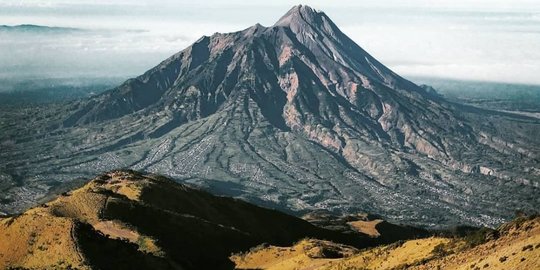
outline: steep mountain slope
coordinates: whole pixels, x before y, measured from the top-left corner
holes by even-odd
[[[244,198],[255,203],[289,210],[299,214],[319,209],[342,213],[366,212],[379,214],[386,219],[423,226],[441,226],[459,223],[494,226],[512,216],[515,210],[538,209],[540,126],[538,119],[508,115],[451,104],[397,75],[376,60],[340,31],[325,14],[306,6],[295,6],[270,28],[257,25],[238,32],[206,36],[147,72],[101,95],[64,107],[43,110],[43,115],[27,117],[33,122],[31,130],[22,131],[16,125],[6,126],[0,138],[6,148],[0,155],[1,212],[19,210],[46,194],[55,193],[73,179],[121,167],[125,167],[166,174],[178,180],[197,184],[221,194]]]
[[[16,216],[0,219],[0,268],[57,269],[61,268],[94,269],[230,269],[233,265],[228,258],[232,252],[246,251],[251,247],[264,243],[279,245],[289,245],[305,237],[316,237],[363,247],[378,243],[362,234],[344,234],[316,227],[305,221],[276,211],[262,208],[234,199],[216,196],[178,184],[169,179],[155,175],[145,175],[132,171],[115,171],[99,176],[81,188],[64,194],[54,200]]]
[[[352,247],[314,239],[303,240],[290,247],[262,246],[253,249],[247,253],[237,254],[231,257],[235,263],[237,269],[310,269],[314,270],[333,269],[381,269],[471,269],[475,270],[484,269],[516,269],[524,270],[540,268],[540,217],[531,218],[520,218],[493,231],[479,231],[474,234],[461,238],[453,238],[433,237],[406,241],[360,251]]]

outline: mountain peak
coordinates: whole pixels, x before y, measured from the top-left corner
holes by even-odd
[[[278,26],[291,26],[296,24],[300,24],[304,22],[310,23],[310,24],[315,22],[320,15],[325,13],[316,10],[309,6],[305,5],[295,5],[283,16],[273,25]]]
[[[331,37],[331,39],[344,41],[342,40],[346,38],[339,29],[325,13],[306,5],[298,5],[293,7],[273,25],[275,27],[284,27],[288,28],[297,35],[305,36],[309,39],[310,36],[321,36]]]

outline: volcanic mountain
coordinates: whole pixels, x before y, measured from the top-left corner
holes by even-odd
[[[451,103],[392,72],[345,35],[325,13],[301,5],[294,7],[273,25],[266,28],[258,24],[238,32],[205,36],[142,75],[100,95],[65,106],[37,108],[34,116],[28,116],[33,128],[24,132],[17,126],[2,133],[5,149],[0,155],[2,178],[2,211],[8,212],[28,207],[27,203],[66,188],[69,180],[121,167],[126,167],[169,175],[177,180],[198,185],[215,193],[243,198],[258,204],[283,209],[298,214],[321,209],[337,213],[369,212],[378,214],[389,220],[424,226],[443,226],[455,223],[494,226],[511,217],[516,210],[534,210],[540,207],[539,189],[540,177],[540,123],[537,119],[483,110]]]

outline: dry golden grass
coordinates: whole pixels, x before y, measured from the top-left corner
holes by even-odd
[[[120,185],[116,191],[115,192],[119,194],[121,194],[132,200],[137,201],[139,200],[142,189],[141,186],[133,184],[129,184],[125,185]]]
[[[57,216],[69,217],[90,224],[96,223],[99,219],[99,213],[105,206],[107,196],[103,194],[93,192],[86,186],[78,190],[77,190],[66,196],[62,196],[47,204],[50,213]]]
[[[443,269],[475,270],[486,269],[510,269],[521,270],[540,269],[540,217],[518,223],[511,223],[501,230],[501,237],[472,248],[467,247],[465,240],[435,237],[413,240],[365,250],[356,252],[350,249],[343,258],[333,259],[309,255],[313,246],[321,246],[320,242],[327,246],[335,246],[336,244],[324,241],[312,240],[304,240],[292,247],[276,247],[256,248],[246,254],[241,254],[231,257],[237,269],[323,269],[328,270],[351,269],[416,269],[420,270]],[[344,249],[344,245],[339,248]]]
[[[447,243],[451,240],[444,238],[432,237],[427,239],[410,240],[403,243],[402,244],[398,243],[372,249],[362,252],[352,257],[335,264],[325,269],[345,269],[349,268],[354,269],[359,266],[366,269],[392,269],[399,268],[405,265],[412,265],[434,257],[433,250],[437,245]]]
[[[163,257],[165,254],[158,245],[157,245],[155,240],[150,237],[141,235],[137,240],[136,244],[137,243],[140,251],[152,254],[159,257]]]
[[[8,267],[17,267],[35,269],[64,269],[69,266],[84,269],[89,269],[85,266],[83,257],[80,254],[73,238],[73,233],[74,223],[72,219],[68,218],[53,217],[39,213],[28,213],[15,218],[8,218],[0,221],[0,269],[4,269]]]
[[[436,245],[450,241],[448,239],[440,238],[430,238],[426,239],[408,241],[402,245],[392,245],[371,249],[366,251],[360,252],[351,247],[340,245],[325,241],[315,240],[304,240],[290,248],[278,247],[271,247],[255,250],[247,254],[233,256],[232,259],[236,264],[237,269],[364,269],[391,269],[407,263],[412,264],[425,258],[431,256],[431,252]],[[316,249],[321,247],[325,248],[329,247],[343,251],[343,258],[326,258],[319,256],[313,256],[313,252],[317,252]]]
[[[474,270],[483,269],[498,269],[503,270],[507,269],[518,270],[525,270],[540,269],[540,217],[535,219],[526,221],[517,227],[513,224],[509,224],[508,228],[503,233],[501,237],[497,239],[467,250],[438,259],[429,262],[424,265],[414,267],[414,269],[470,269]]]
[[[292,247],[280,247],[274,246],[254,248],[250,253],[233,255],[231,259],[236,265],[237,269],[270,269],[274,270],[313,269],[318,269],[338,259],[326,258],[324,253],[338,253],[344,257],[350,256],[358,252],[355,248],[326,241],[311,239],[307,239],[299,242]]]
[[[155,242],[155,240],[147,236],[140,234],[136,229],[130,228],[124,224],[118,221],[114,220],[108,220],[104,221],[100,221],[94,224],[92,224],[95,230],[99,231],[110,238],[115,239],[122,239],[138,245],[140,251],[153,254],[157,256],[161,256],[162,252]]]
[[[112,191],[117,194],[123,195],[124,196],[131,200],[139,201],[141,193],[145,185],[149,183],[147,180],[137,179],[138,180],[133,179],[133,175],[126,172],[121,171],[118,171],[107,174],[112,178],[104,184],[99,184],[98,187]],[[95,187],[95,183],[94,185],[91,187]]]
[[[140,236],[136,231],[130,229],[117,222],[108,220],[106,221],[99,221],[93,225],[94,229],[95,229],[112,238],[117,239],[125,239],[133,243],[137,243],[136,242]]]
[[[372,237],[376,237],[380,236],[380,233],[376,230],[376,225],[382,222],[382,220],[378,219],[370,221],[365,221],[361,220],[348,222],[348,223],[351,227],[357,231],[368,235]]]
[[[111,178],[104,182],[94,180],[83,187],[60,197],[42,206],[31,209],[21,216],[10,218],[0,219],[0,269],[11,267],[17,267],[43,269],[61,269],[69,266],[84,269],[88,268],[83,257],[78,248],[74,233],[74,228],[76,221],[92,225],[96,230],[113,239],[123,239],[138,245],[141,251],[160,256],[162,252],[153,239],[147,236],[142,235],[135,230],[118,221],[112,220],[103,220],[100,216],[108,201],[108,195],[98,192],[105,189],[126,197],[131,200],[138,200],[142,190],[148,182],[130,178],[128,173],[121,172],[114,172],[107,175]]]

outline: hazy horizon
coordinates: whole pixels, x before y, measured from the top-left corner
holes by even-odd
[[[9,0],[0,2],[0,25],[33,24],[37,25],[80,28],[85,31],[48,32],[31,34],[0,31],[0,80],[16,78],[122,77],[134,76],[142,73],[174,53],[183,49],[203,35],[210,35],[216,32],[230,32],[244,29],[256,23],[270,26],[297,2],[275,1],[271,3],[256,1],[246,4],[236,1],[224,3],[217,1],[200,1],[193,3],[186,1],[117,1],[111,4],[101,0],[55,1],[15,1]],[[404,5],[401,1],[387,0],[383,1],[342,1],[338,4],[321,1],[306,1],[302,3],[323,11],[348,35],[368,52],[402,76],[424,77],[529,84],[540,84],[540,20],[540,4],[533,1],[437,1],[413,0]]]

